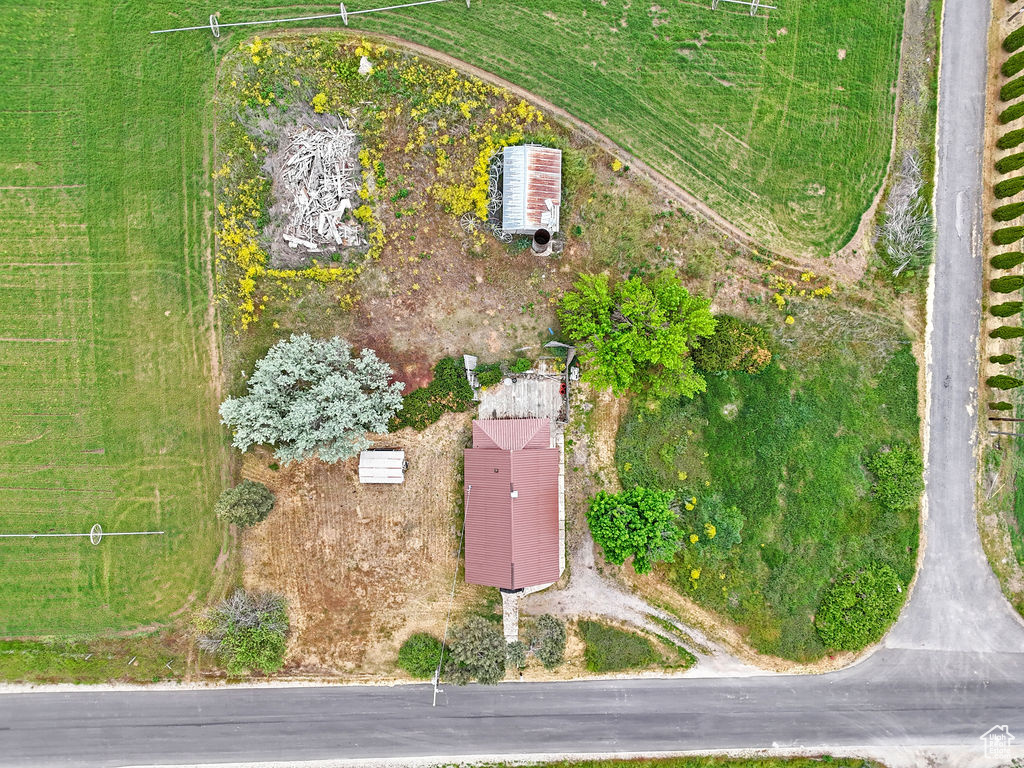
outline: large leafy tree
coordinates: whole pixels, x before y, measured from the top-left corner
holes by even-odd
[[[337,337],[329,340],[315,340],[306,333],[276,343],[257,364],[249,382],[249,393],[245,396],[226,400],[220,407],[222,421],[233,428],[233,445],[243,451],[254,445],[264,444],[274,446],[276,459],[286,463],[316,456],[328,463],[346,459],[370,446],[366,433],[387,433],[389,420],[402,406],[403,383],[391,383],[392,369],[370,350],[363,350],[360,357],[351,357],[349,344]]]
[[[563,330],[577,345],[587,380],[599,387],[610,387],[617,396],[626,391],[648,391],[659,397],[682,395],[690,397],[706,388],[705,380],[696,370],[689,351],[699,338],[711,336],[715,329],[715,320],[710,312],[708,300],[689,293],[671,272],[665,271],[647,283],[637,276],[610,286],[608,275],[582,275],[572,289],[564,295],[557,312]]]
[[[617,494],[601,491],[591,500],[586,515],[594,540],[601,546],[607,559],[613,563],[621,565],[628,557],[632,557],[635,570],[639,573],[649,572],[653,562],[670,560],[678,550],[681,534],[676,511],[672,506],[674,493],[639,487],[635,487]]]

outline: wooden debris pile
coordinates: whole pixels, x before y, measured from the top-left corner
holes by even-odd
[[[318,252],[325,248],[357,246],[362,243],[361,228],[349,213],[353,209],[352,200],[356,193],[359,176],[356,135],[345,122],[340,128],[319,128],[301,127],[288,137],[282,175],[287,191],[284,203],[288,218],[283,237],[291,248],[303,247],[310,252]]]

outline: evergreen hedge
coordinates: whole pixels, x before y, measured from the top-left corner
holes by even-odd
[[[1024,45],[1024,27],[1020,27],[1011,32],[1004,40],[1002,46],[1005,51],[1011,53],[1015,52]]]
[[[997,221],[1003,222],[1010,221],[1024,215],[1024,202],[1018,202],[1000,206],[993,211],[993,218]],[[1021,157],[1024,157],[1024,153],[1022,153]]]
[[[1003,374],[999,374],[988,378],[985,383],[990,387],[996,389],[1012,389],[1017,388],[1024,384],[1024,380]]]
[[[990,263],[993,268],[1004,270],[1011,269],[1024,262],[1024,252],[1016,251],[1011,251],[998,254],[990,259]]]
[[[995,230],[992,235],[992,242],[998,245],[1006,245],[1017,241],[1024,237],[1024,227],[1019,225]]]
[[[1016,356],[1012,354],[1000,354],[1000,355],[989,356],[989,362],[999,364],[1008,364],[1013,362],[1016,360]]]
[[[990,281],[990,289],[995,292],[1000,293],[1009,293],[1021,289],[1024,285],[1024,276],[1016,275],[1007,276],[996,278]]]
[[[1013,129],[1006,133],[997,140],[996,146],[1000,149],[1009,149],[1017,146],[1024,142],[1024,129]],[[1024,51],[1017,55],[1024,57]]]
[[[1001,68],[1001,73],[1007,77],[1012,77],[1024,68],[1024,50],[1010,56],[1004,63]]]
[[[1024,152],[1007,156],[995,162],[995,169],[1000,173],[1007,173],[1024,167]]]
[[[1006,124],[1024,115],[1024,102],[1019,102],[1002,111],[999,116],[999,120],[1001,124]]]
[[[1011,403],[1004,401],[998,401],[990,403],[989,408],[994,410],[1001,411],[1010,411],[1013,407]]]
[[[1024,327],[1016,326],[1000,326],[989,333],[989,338],[1004,339],[1010,339],[1024,337]]]
[[[1024,302],[1018,301],[1011,301],[995,305],[990,308],[991,314],[997,317],[1009,317],[1020,313],[1024,307]]]
[[[1000,199],[1013,196],[1024,190],[1024,175],[1007,179],[996,184],[993,189],[995,197]]]
[[[1011,101],[1024,94],[1024,77],[1020,77],[1011,80],[1003,85],[1000,91],[1000,98],[1004,101]]]

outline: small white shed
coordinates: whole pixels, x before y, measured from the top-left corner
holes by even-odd
[[[360,453],[359,468],[359,482],[366,484],[399,484],[404,482],[405,456],[404,451],[398,450],[367,450]]]

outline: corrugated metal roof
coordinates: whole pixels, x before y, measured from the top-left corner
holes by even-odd
[[[559,231],[561,194],[561,150],[532,145],[504,147],[503,155],[502,229],[509,232],[531,235],[539,229],[544,228],[555,234]]]
[[[508,589],[516,589],[551,583],[559,579],[559,501],[558,497],[559,449],[550,446],[550,424],[547,420],[530,419],[526,420],[476,420],[473,425],[474,447],[465,450],[466,582]]]
[[[405,457],[404,451],[369,450],[360,453],[359,470],[359,482],[371,484],[378,483],[396,484],[403,482]]]

